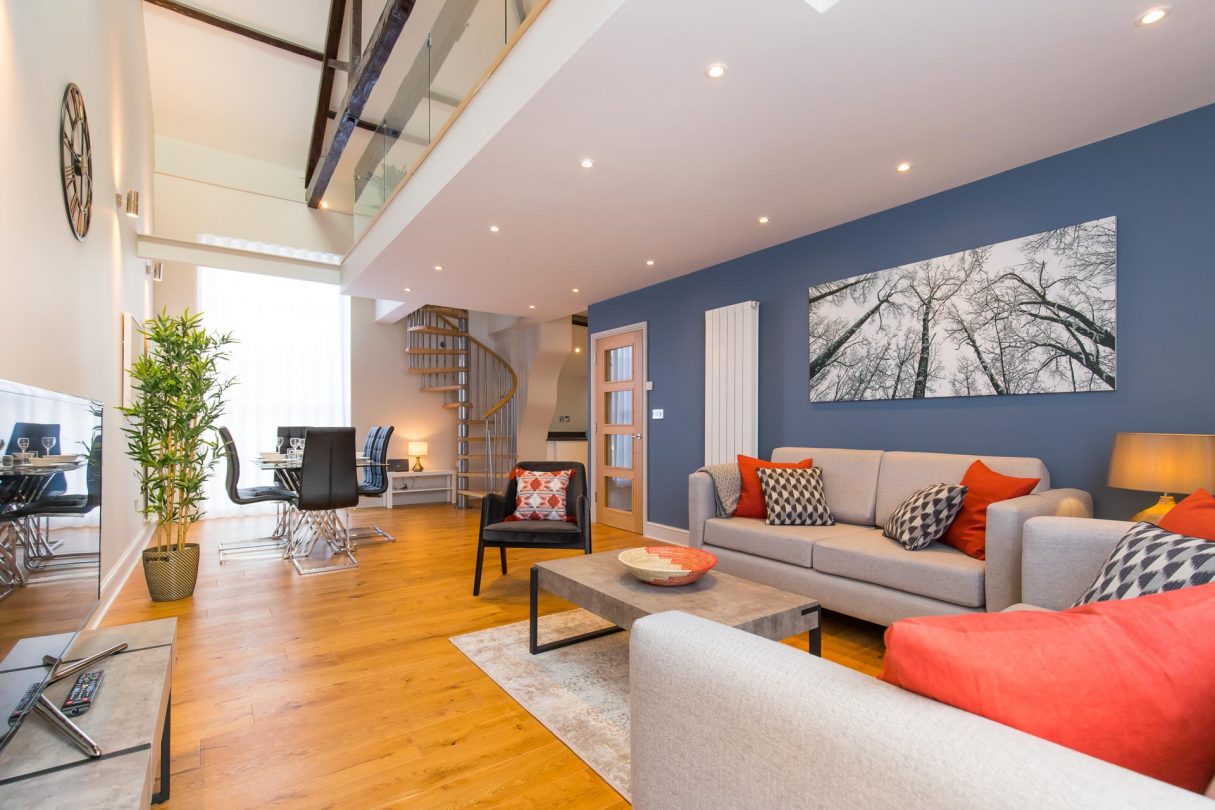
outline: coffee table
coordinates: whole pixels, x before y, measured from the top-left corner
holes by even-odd
[[[820,604],[815,600],[712,570],[690,585],[666,587],[647,584],[635,578],[618,559],[621,549],[542,562],[532,566],[530,584],[529,645],[533,655],[629,629],[636,620],[657,612],[678,610],[778,641],[803,632],[809,632],[809,651],[821,656]],[[538,596],[541,588],[611,622],[616,626],[540,644],[538,638]]]

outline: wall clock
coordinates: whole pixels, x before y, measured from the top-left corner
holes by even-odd
[[[82,241],[86,236],[90,226],[93,195],[91,144],[83,96],[77,85],[72,83],[67,86],[62,100],[60,141],[61,161],[61,170],[65,207],[70,226],[76,238]]]

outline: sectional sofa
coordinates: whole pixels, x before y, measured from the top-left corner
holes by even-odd
[[[742,807],[895,808],[1043,808],[1189,808],[1211,810],[1215,804],[1201,796],[921,696],[786,645],[675,611],[643,618],[633,625],[631,635],[632,799],[637,810],[711,810]],[[1025,609],[1060,609],[1071,605],[1091,583],[1130,523],[1037,516],[1026,523],[1023,569]]]
[[[772,453],[773,462],[793,462],[812,457],[815,466],[821,467],[828,504],[837,523],[833,526],[769,526],[759,519],[716,516],[713,482],[706,472],[693,473],[689,481],[689,544],[716,554],[721,571],[815,598],[827,609],[886,625],[904,617],[1001,610],[1021,601],[1022,527],[1029,518],[1043,515],[1091,517],[1092,496],[1079,489],[1050,489],[1050,474],[1040,459],[1031,458],[783,446]],[[914,491],[932,483],[958,483],[976,458],[1001,474],[1041,479],[1032,494],[994,504],[989,509],[985,560],[976,559],[940,542],[912,552],[882,534],[881,527],[893,511]]]

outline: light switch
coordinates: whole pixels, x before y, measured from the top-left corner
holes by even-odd
[[[653,382],[647,380],[645,384],[645,390],[648,391],[652,391],[654,386]]]
[[[664,418],[664,409],[652,409],[652,419],[656,420],[660,420]]]

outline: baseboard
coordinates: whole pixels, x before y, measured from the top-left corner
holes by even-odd
[[[116,563],[100,583],[100,600],[86,624],[87,629],[97,629],[118,594],[140,560],[140,553],[149,544],[155,525],[148,522],[132,541]]]
[[[644,525],[644,535],[651,538],[683,546],[689,545],[689,531],[663,524],[646,521]]]

